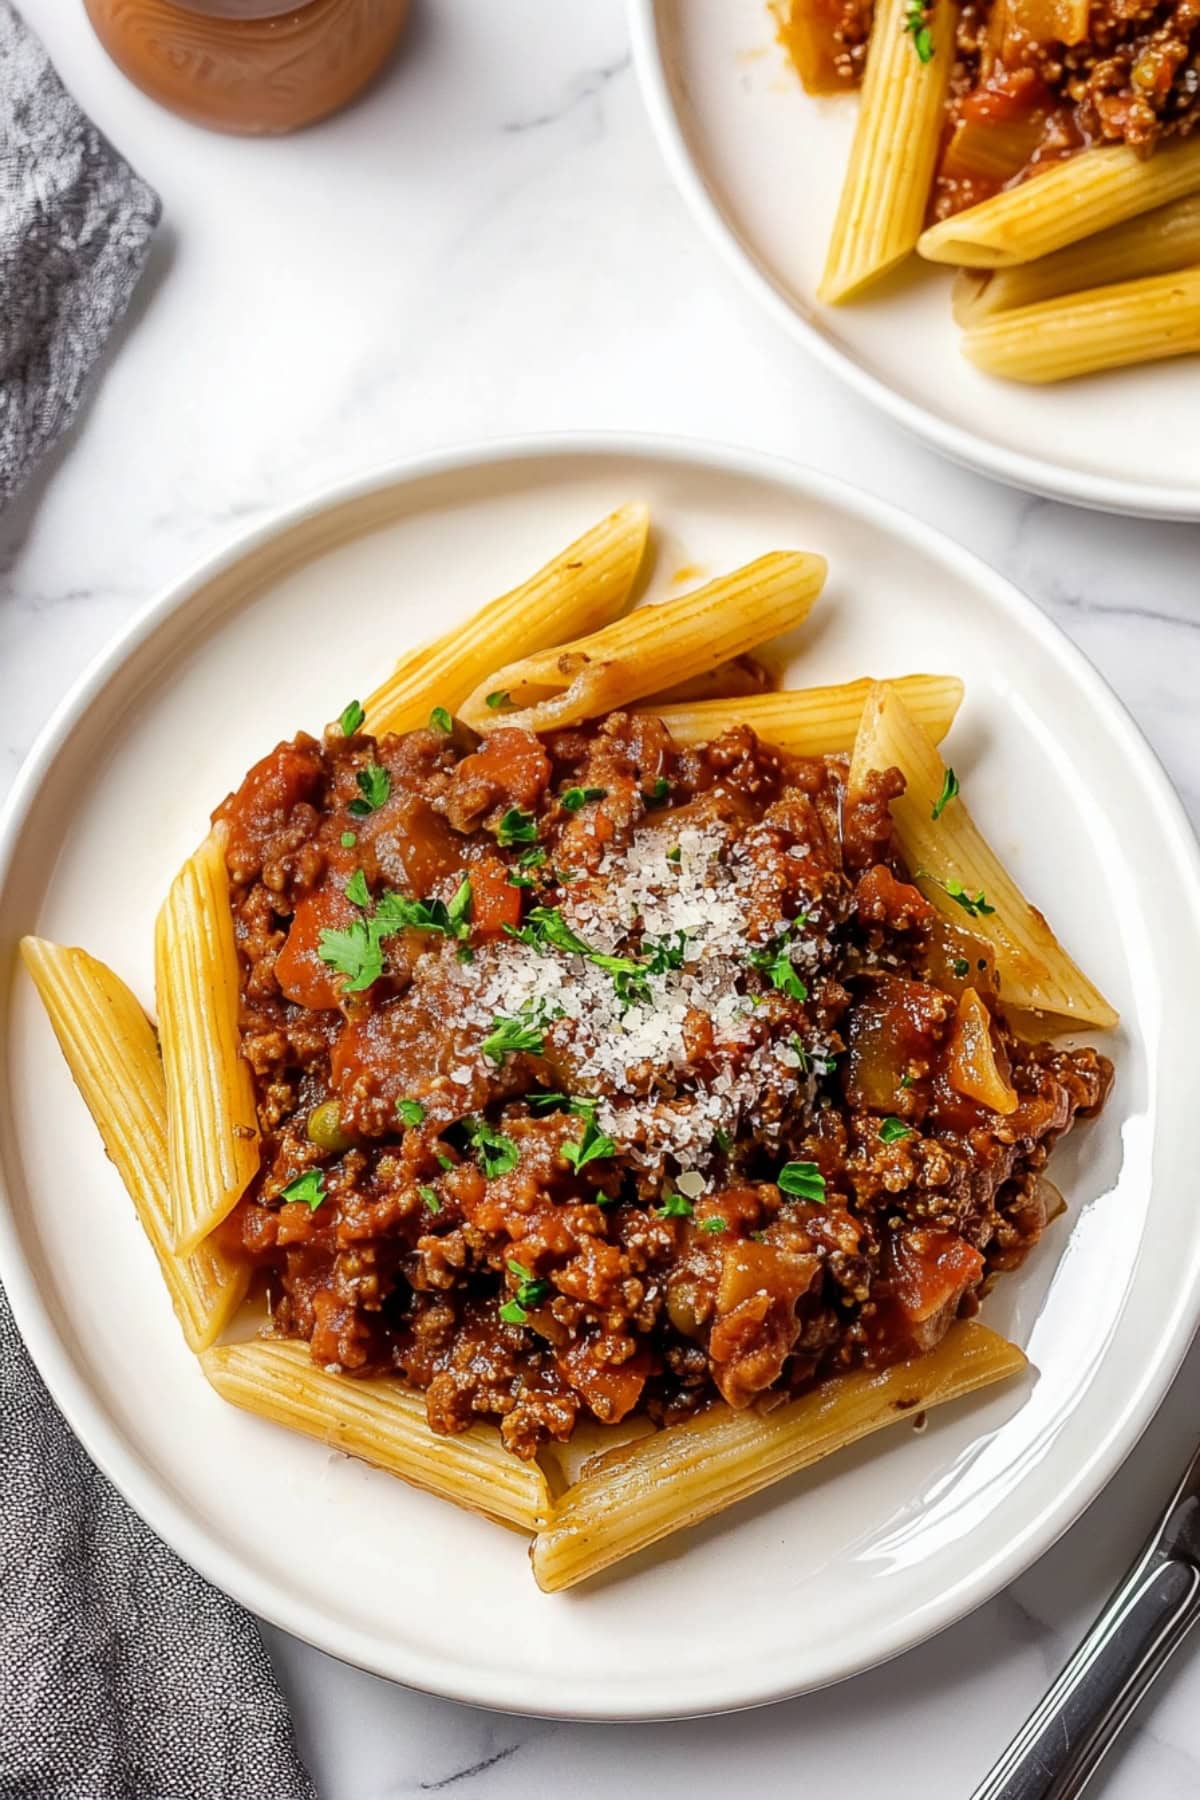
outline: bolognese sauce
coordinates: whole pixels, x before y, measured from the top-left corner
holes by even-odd
[[[491,1417],[511,1450],[526,1458],[588,1416],[611,1424],[638,1410],[665,1423],[722,1398],[734,1406],[768,1405],[839,1369],[883,1365],[931,1347],[1038,1240],[1048,1217],[1042,1171],[1056,1138],[1104,1104],[1112,1068],[1096,1051],[1022,1042],[1005,1022],[991,949],[969,929],[987,897],[962,894],[962,924],[949,923],[910,881],[893,840],[888,804],[903,786],[894,769],[849,794],[845,758],[790,759],[739,726],[699,749],[678,746],[657,718],[621,715],[542,739],[503,724],[482,740],[437,708],[428,728],[373,740],[354,704],[320,742],[303,734],[266,755],[221,808],[242,974],[240,1043],[253,1072],[264,1154],[258,1176],[221,1232],[265,1273],[276,1331],[308,1340],[316,1362],[348,1374],[390,1372],[425,1392],[430,1425],[445,1433]]]
[[[956,13],[955,58],[930,217],[945,218],[1031,176],[1040,169],[1096,144],[1126,143],[1147,156],[1162,142],[1200,130],[1200,4],[1195,0],[968,0]],[[862,79],[874,12],[873,0],[781,0],[776,8],[783,43],[809,92],[826,92],[855,87]],[[950,0],[913,0],[905,16],[915,56],[932,54],[926,24],[934,8]]]

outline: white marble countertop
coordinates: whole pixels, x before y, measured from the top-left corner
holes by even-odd
[[[160,113],[106,63],[75,0],[23,0],[70,88],[164,197],[164,220],[148,275],[79,428],[0,523],[0,781],[6,786],[47,711],[88,659],[150,594],[274,506],[374,462],[478,437],[581,428],[664,430],[755,445],[811,462],[890,498],[967,544],[1033,595],[1095,661],[1140,722],[1200,821],[1200,527],[1132,522],[1074,511],[989,484],[934,457],[871,411],[761,318],[687,218],[661,163],[638,101],[620,0],[423,0],[402,59],[357,109],[297,139],[254,143],[203,134]],[[749,1785],[770,1796],[851,1792],[897,1800],[964,1800],[1119,1576],[1198,1435],[1196,1354],[1137,1456],[1057,1549],[1005,1595],[919,1651],[836,1690],[753,1714],[653,1727],[584,1727],[499,1717],[408,1692],[343,1667],[274,1631],[268,1634],[323,1800],[382,1800],[445,1790],[458,1797],[613,1796],[649,1786],[661,1800],[701,1800]],[[1200,1792],[1200,1654],[1184,1652],[1095,1786],[1109,1800],[1183,1800]]]

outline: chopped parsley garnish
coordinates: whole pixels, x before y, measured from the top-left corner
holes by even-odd
[[[571,812],[576,812],[582,808],[585,803],[605,798],[608,792],[607,788],[571,786],[559,796],[561,807]]]
[[[653,807],[663,804],[669,797],[671,790],[671,782],[665,777],[659,776],[649,789],[642,790],[642,798],[647,807]]]
[[[365,713],[359,701],[355,698],[344,709],[339,718],[340,729],[345,737],[351,737],[359,731],[365,719]]]
[[[665,1217],[692,1217],[694,1213],[693,1203],[685,1196],[677,1192],[672,1192],[664,1196],[663,1204],[657,1209],[660,1216]]]
[[[727,1155],[732,1151],[734,1140],[731,1134],[723,1128],[717,1128],[714,1134],[714,1141],[719,1151]]]
[[[486,705],[493,710],[498,710],[508,707],[511,703],[511,697],[507,691],[498,690],[486,695]]]
[[[453,720],[451,714],[446,708],[438,706],[431,711],[429,719],[429,728],[448,735],[453,732]]]
[[[396,1100],[395,1109],[404,1125],[411,1128],[418,1126],[425,1120],[426,1110],[422,1104],[415,1100],[406,1098]]]
[[[389,797],[391,790],[391,777],[387,771],[375,763],[369,763],[356,772],[356,782],[361,794],[348,803],[348,811],[357,816],[364,816],[382,807]]]
[[[995,908],[988,902],[982,888],[974,895],[969,895],[957,877],[943,880],[926,869],[918,869],[916,873],[916,879],[925,879],[939,887],[972,917],[994,914]]]
[[[792,961],[790,951],[796,933],[807,921],[807,915],[802,914],[792,922],[764,949],[751,952],[749,956],[750,965],[764,974],[773,987],[793,999],[802,1002],[808,999],[808,988],[798,974]]]
[[[931,810],[931,819],[937,822],[946,806],[960,793],[960,784],[953,768],[947,767],[941,793]]]
[[[908,1072],[901,1075],[899,1086],[903,1089],[910,1089],[913,1085],[913,1078]]]
[[[515,807],[508,810],[501,819],[497,831],[497,841],[500,847],[508,847],[520,843],[534,843],[537,836],[537,823],[533,815]]]
[[[544,1051],[545,1018],[530,1010],[528,1002],[518,1016],[495,1015],[492,1020],[493,1030],[480,1042],[480,1052],[490,1060],[500,1064],[506,1054],[517,1052],[540,1054]]]
[[[645,937],[642,946],[643,952],[649,952],[645,966],[646,974],[660,974],[681,968],[684,962],[687,943],[687,931],[679,929],[660,941]]]
[[[784,1165],[777,1178],[777,1184],[782,1192],[814,1204],[824,1204],[826,1197],[826,1181],[817,1164],[811,1161],[791,1161]]]
[[[417,1191],[425,1206],[430,1212],[435,1214],[441,1212],[442,1204],[436,1192],[430,1185],[419,1185]]]
[[[534,1277],[529,1269],[516,1260],[508,1259],[507,1268],[517,1277],[519,1283],[516,1296],[516,1304],[519,1309],[526,1310],[536,1307],[548,1296],[552,1287],[548,1280]]]
[[[444,1152],[439,1151],[434,1154],[441,1168],[445,1171],[452,1171],[456,1166],[453,1159]]]
[[[355,920],[345,930],[325,929],[321,931],[318,957],[345,977],[344,992],[353,993],[367,990],[383,974],[383,955],[379,936],[367,921]]]
[[[522,869],[539,866],[547,860],[547,850],[543,847],[537,847],[524,852],[518,860],[518,866]]]
[[[723,1232],[728,1229],[727,1221],[722,1217],[714,1215],[699,1221],[699,1229],[709,1234],[715,1234]]]
[[[421,900],[408,899],[389,891],[380,898],[373,921],[381,924],[385,933],[407,928],[431,932],[439,932],[459,940],[468,936],[472,899],[470,880],[465,875],[448,904],[439,899]]]
[[[903,30],[912,37],[915,50],[919,61],[923,64],[929,63],[935,55],[932,34],[926,20],[926,8],[923,0],[906,0],[903,22]]]
[[[496,1131],[482,1118],[463,1121],[469,1145],[477,1152],[484,1175],[490,1180],[511,1172],[520,1161],[520,1150],[514,1140]]]
[[[577,1173],[590,1162],[614,1156],[617,1147],[614,1139],[598,1130],[593,1112],[584,1113],[585,1123],[580,1141],[563,1143],[562,1150],[564,1158]]]
[[[516,1299],[505,1302],[499,1309],[499,1316],[501,1320],[509,1324],[522,1325],[526,1322],[528,1315],[526,1310]]]
[[[879,1136],[882,1141],[889,1144],[900,1141],[914,1134],[913,1129],[897,1117],[889,1116],[882,1121],[879,1128]]]
[[[659,968],[650,963],[642,964],[632,957],[611,955],[595,950],[570,927],[557,907],[538,906],[531,909],[523,927],[505,926],[508,934],[544,954],[550,948],[580,955],[612,976],[618,997],[627,1006],[648,1000],[647,974],[662,972],[662,968],[680,966],[677,962],[663,963]],[[678,952],[668,943],[663,953],[673,956]]]
[[[363,869],[359,868],[354,873],[346,884],[344,891],[348,899],[355,905],[364,910],[371,906],[372,898]]]
[[[324,1182],[324,1172],[319,1169],[309,1169],[289,1182],[281,1191],[281,1197],[284,1201],[306,1203],[313,1212],[320,1206],[326,1197]]]
[[[682,854],[680,846],[676,845],[669,848],[666,852],[666,860],[671,863],[676,864],[680,863]]]
[[[357,843],[357,834],[353,831],[347,830],[342,833],[340,839],[341,847],[348,848],[354,847]]]
[[[951,967],[953,974],[960,979],[966,977],[970,971],[970,964],[968,959],[959,957],[952,960]]]
[[[461,964],[470,964],[475,960],[474,953],[470,946],[464,943],[460,943],[457,948],[456,953],[456,960]]]

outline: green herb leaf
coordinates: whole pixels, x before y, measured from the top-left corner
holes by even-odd
[[[429,727],[447,735],[451,734],[453,730],[453,720],[451,714],[446,708],[438,706],[431,711],[429,719]]]
[[[464,1130],[471,1148],[477,1152],[484,1175],[490,1180],[512,1171],[520,1161],[520,1149],[514,1140],[494,1130],[485,1119],[477,1118],[464,1121]]]
[[[437,1214],[442,1210],[442,1204],[436,1192],[430,1185],[420,1185],[417,1190],[426,1208],[432,1213]]]
[[[727,1221],[719,1216],[710,1216],[699,1222],[699,1228],[710,1235],[724,1232],[728,1229]]]
[[[340,839],[341,847],[348,848],[354,847],[357,843],[357,834],[353,831],[347,830],[342,833]]]
[[[648,958],[643,965],[648,975],[660,974],[683,967],[688,937],[686,930],[680,929],[663,939],[644,938],[642,945],[643,954],[648,953]]]
[[[732,1150],[734,1143],[733,1136],[723,1128],[717,1128],[714,1134],[714,1141],[719,1151],[727,1155]]]
[[[514,1299],[506,1302],[499,1307],[499,1317],[504,1322],[517,1325],[522,1325],[526,1322],[528,1315],[526,1309],[520,1304],[519,1300]]]
[[[348,899],[355,905],[365,910],[371,907],[372,897],[366,879],[364,871],[360,867],[354,873],[346,884],[344,891]]]
[[[817,1163],[810,1161],[791,1161],[784,1165],[777,1177],[777,1184],[782,1192],[815,1204],[824,1204],[826,1196],[826,1183]]]
[[[901,1076],[899,1086],[903,1089],[910,1089],[913,1085],[913,1077],[906,1072]]]
[[[383,974],[383,956],[379,938],[364,921],[356,920],[346,930],[325,929],[321,930],[318,957],[346,977],[343,991],[347,993],[361,992],[369,988]]]
[[[775,989],[800,1002],[807,1000],[809,991],[797,972],[790,956],[790,945],[793,940],[795,927],[790,925],[763,950],[751,952],[748,959],[752,967],[762,972]]]
[[[498,710],[508,707],[511,703],[511,698],[509,692],[500,690],[487,694],[486,699],[486,705],[493,710]]]
[[[426,1117],[426,1108],[416,1100],[405,1098],[396,1100],[395,1109],[401,1120],[406,1127],[412,1128],[420,1125]]]
[[[667,1217],[693,1217],[694,1210],[693,1203],[679,1192],[672,1192],[664,1196],[663,1204],[657,1209],[660,1216]]]
[[[962,883],[956,878],[943,880],[926,869],[918,869],[914,878],[928,880],[940,888],[972,917],[994,914],[995,908],[987,902],[985,894],[982,889],[972,896],[963,887]]]
[[[664,804],[671,792],[671,782],[665,777],[659,776],[648,790],[642,790],[642,798],[647,807],[652,807]]]
[[[952,960],[951,966],[953,974],[960,979],[966,977],[970,971],[970,964],[968,959],[959,957]]]
[[[308,1205],[312,1211],[316,1210],[326,1198],[324,1183],[324,1172],[319,1169],[309,1169],[289,1182],[281,1191],[281,1198],[288,1202],[302,1202]]]
[[[884,1118],[879,1127],[879,1137],[883,1142],[888,1143],[898,1142],[914,1134],[913,1129],[895,1116]]]
[[[937,822],[946,806],[960,793],[960,784],[953,768],[947,767],[941,793],[931,810],[931,819]]]
[[[357,816],[364,816],[380,808],[387,800],[391,791],[391,777],[387,771],[375,763],[369,763],[356,772],[356,781],[361,796],[349,801],[348,810]]]
[[[585,803],[605,798],[608,792],[607,788],[574,786],[565,790],[559,797],[562,807],[571,812],[577,812]]]
[[[435,1151],[436,1160],[444,1171],[451,1171],[457,1166],[452,1158],[443,1151]]]
[[[508,1053],[525,1052],[540,1055],[544,1049],[545,1020],[526,1012],[523,1016],[493,1016],[493,1029],[482,1041],[479,1047],[482,1055],[499,1064]]]
[[[926,9],[924,0],[907,0],[903,22],[903,30],[912,37],[918,59],[923,64],[929,63],[935,54],[932,35],[926,20]]]
[[[341,713],[339,720],[340,728],[344,736],[350,737],[358,733],[365,719],[365,713],[359,701],[355,699],[350,702]]]
[[[537,836],[537,825],[535,816],[515,807],[508,810],[501,819],[497,831],[497,841],[500,847],[509,847],[518,843],[533,843]]]
[[[567,1142],[562,1145],[562,1152],[565,1159],[578,1174],[589,1162],[613,1156],[617,1148],[615,1141],[609,1136],[598,1131],[593,1113],[584,1113],[585,1123],[583,1134],[578,1142]],[[571,1110],[579,1110],[574,1104]]]

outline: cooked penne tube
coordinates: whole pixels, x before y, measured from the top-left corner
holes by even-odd
[[[1028,902],[977,828],[960,793],[954,787],[941,756],[892,683],[875,683],[865,706],[848,776],[850,791],[861,790],[869,773],[895,767],[905,776],[906,791],[891,802],[891,815],[903,856],[918,886],[938,909],[959,925],[969,916],[971,931],[994,946],[1002,1001],[1111,1029],[1119,1016],[1059,943],[1043,915]]]
[[[188,1257],[177,1257],[171,1250],[165,1081],[153,1029],[133,994],[105,965],[78,948],[61,946],[33,936],[22,939],[21,951],[70,1070],[151,1243],[189,1347],[198,1352],[212,1343],[238,1306],[248,1287],[249,1266],[232,1260],[213,1242],[201,1243]]]
[[[426,1421],[424,1398],[393,1377],[363,1378],[330,1374],[313,1363],[307,1344],[290,1340],[264,1338],[207,1350],[200,1359],[206,1376],[218,1393],[233,1404],[366,1461],[407,1482],[506,1525],[529,1531],[538,1530],[552,1515],[546,1478],[537,1463],[520,1461],[503,1448],[497,1433],[479,1424],[458,1435],[436,1436]]]
[[[910,254],[921,235],[941,136],[943,110],[954,61],[956,8],[952,0],[935,0],[922,27],[929,55],[923,60],[909,25],[910,0],[878,0],[871,32],[857,124],[818,296],[823,303],[836,304],[854,297]]]
[[[752,695],[736,700],[708,700],[685,705],[643,706],[637,710],[652,711],[663,720],[678,743],[699,745],[740,724],[749,725],[761,739],[796,756],[812,756],[852,750],[865,703],[874,683],[867,677],[846,684]],[[963,683],[958,677],[915,674],[893,680],[913,715],[937,742],[946,735],[962,701]]]
[[[564,640],[596,631],[620,614],[627,604],[645,551],[649,527],[649,509],[633,502],[618,509],[572,543],[523,584],[495,600],[433,642],[402,658],[389,678],[364,702],[365,729],[377,736],[424,726],[434,704],[458,712],[463,701],[498,663],[561,644]]]
[[[1163,360],[1200,351],[1200,267],[1057,298],[996,315],[964,333],[962,347],[965,356],[986,373],[1029,383],[1046,383],[1074,378],[1102,370]]]
[[[465,722],[481,731],[514,724],[539,732],[576,724],[703,674],[803,621],[824,586],[825,558],[805,552],[773,552],[688,594],[640,608],[591,635],[500,668],[479,685],[458,710]]]
[[[158,917],[155,941],[156,985],[160,1039],[166,1083],[173,1246],[180,1255],[191,1252],[234,1206],[259,1166],[259,1139],[251,1072],[241,1055],[238,1026],[240,975],[229,897],[224,825],[217,825],[176,877]]]
[[[762,663],[750,655],[743,655],[681,683],[662,693],[649,696],[644,703],[646,710],[662,705],[702,702],[712,700],[729,700],[742,695],[757,695],[769,690],[772,684],[770,673]]]
[[[721,1407],[595,1458],[558,1503],[552,1523],[536,1537],[531,1554],[535,1578],[544,1592],[567,1589],[671,1534],[690,1527],[889,1424],[1021,1372],[1028,1365],[1021,1351],[979,1323],[954,1324],[940,1345],[923,1356],[876,1372],[858,1371],[826,1380],[801,1398],[764,1415]]]
[[[1052,165],[1023,182],[926,229],[916,246],[927,260],[969,267],[1005,267],[1033,260],[1186,195],[1200,191],[1200,136],[1159,147],[1148,159],[1126,144],[1097,147]]]
[[[1200,265],[1200,196],[1199,192],[1137,217],[1036,260],[1000,270],[958,270],[953,283],[953,310],[956,323],[968,329],[997,314],[1071,294]]]

